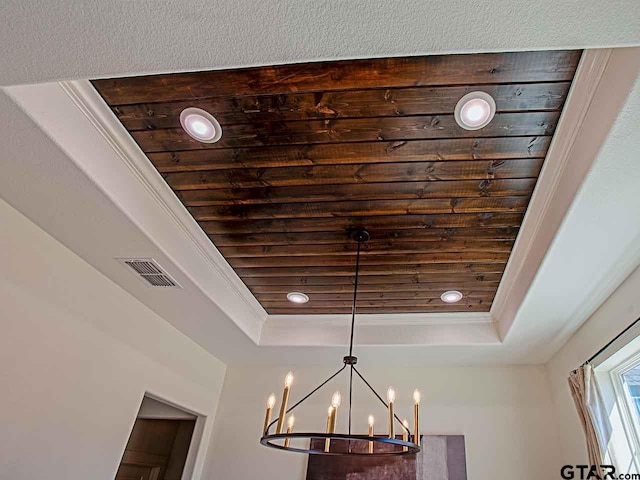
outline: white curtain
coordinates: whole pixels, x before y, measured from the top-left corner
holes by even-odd
[[[612,429],[607,411],[592,366],[587,363],[570,374],[568,381],[585,434],[590,465],[597,465],[598,472],[602,478],[603,474],[599,466],[604,463],[608,444],[612,434]]]

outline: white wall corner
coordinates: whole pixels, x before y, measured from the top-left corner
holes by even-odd
[[[10,87],[5,90],[21,107],[67,154],[71,159],[108,197],[171,261],[177,268],[230,318],[254,343],[258,343],[267,314],[170,188],[89,81],[82,80],[50,84]],[[93,142],[91,149],[77,141],[78,136],[92,136],[105,142]],[[66,122],[60,122],[61,115]]]
[[[584,51],[544,164],[518,236],[491,308],[492,317],[497,324],[501,338],[505,339],[540,266],[593,163],[636,78],[637,73],[634,68],[620,68],[620,59],[625,56],[634,55],[633,49],[593,49]],[[613,57],[617,60],[614,66]]]

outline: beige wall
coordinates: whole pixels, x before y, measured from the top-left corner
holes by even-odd
[[[272,392],[280,393],[282,377],[289,368],[228,368],[219,408],[218,403],[226,366],[0,200],[0,386],[0,471],[3,477],[19,480],[56,477],[66,480],[113,477],[144,392],[203,415],[207,420],[200,424],[199,462],[192,466],[196,474],[204,467],[203,479],[222,480],[255,478],[284,480],[304,478],[304,456],[267,450],[258,444],[266,397]],[[545,367],[368,369],[364,364],[361,368],[381,393],[392,383],[399,392],[399,414],[410,418],[410,399],[414,386],[424,391],[422,433],[465,434],[469,480],[483,480],[556,478],[561,464],[585,462],[582,432],[566,385],[566,375],[640,315],[640,270],[636,270]],[[324,389],[298,413],[298,428],[324,429],[324,416],[332,391],[346,387],[338,383]],[[385,412],[360,388],[355,394],[354,427],[364,431],[367,414],[374,413],[380,424]],[[323,369],[295,369],[296,381],[292,398],[297,398],[331,373]],[[341,408],[339,420],[346,421],[346,408]],[[211,436],[211,447],[204,456]]]
[[[200,459],[190,466],[197,474],[201,469],[225,372],[224,365],[10,207],[0,200],[0,446],[0,478],[15,480],[57,479],[76,480],[113,478],[145,391],[208,417],[197,426],[203,439],[195,445],[201,450]]]
[[[546,367],[552,392],[556,424],[559,432],[559,459],[563,464],[583,464],[587,462],[587,457],[582,429],[567,384],[567,377],[570,371],[579,366],[640,316],[640,268],[637,268],[623,283],[555,355]]]
[[[551,399],[544,367],[368,369],[365,363],[359,368],[382,395],[391,383],[398,391],[398,413],[411,419],[412,391],[417,386],[423,393],[422,413],[423,423],[421,431],[426,434],[464,434],[466,438],[468,475],[470,480],[491,480],[556,478],[558,474],[556,454],[557,437],[551,419]],[[258,442],[264,414],[264,403],[271,391],[281,395],[282,379],[289,367],[277,368],[228,368],[204,478],[218,480],[259,478],[263,480],[298,480],[304,478],[305,456],[263,448]],[[298,431],[308,428],[324,429],[326,420],[326,410],[332,393],[337,389],[346,392],[346,382],[342,381],[326,387],[304,404],[304,409],[296,413]],[[367,414],[373,413],[380,426],[384,424],[384,408],[356,382],[354,429],[365,432]],[[331,374],[325,369],[294,369],[296,377],[291,400],[296,400]],[[346,404],[339,410],[339,420],[344,427],[347,416]],[[338,368],[342,358],[336,358]]]

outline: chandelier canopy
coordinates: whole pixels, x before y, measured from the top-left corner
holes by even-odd
[[[364,229],[353,230],[351,237],[357,244],[350,338],[348,355],[343,358],[343,366],[336,372],[292,406],[288,407],[289,397],[294,378],[292,372],[286,374],[283,395],[278,418],[272,421],[271,416],[277,399],[273,393],[269,398],[260,443],[268,447],[300,453],[326,455],[404,455],[417,453],[421,450],[419,432],[419,413],[420,391],[414,390],[414,431],[412,436],[407,420],[402,421],[394,412],[396,391],[390,386],[387,392],[387,402],[380,396],[356,367],[358,359],[353,354],[354,333],[360,261],[361,245],[370,239],[370,234]],[[342,402],[342,395],[338,392],[334,393],[328,411],[326,432],[293,432],[295,419],[291,412],[344,371],[349,371],[348,422],[348,433],[335,433],[337,412]],[[386,408],[388,412],[388,428],[384,435],[374,435],[374,420],[372,416],[368,418],[369,430],[367,434],[352,433],[352,398],[354,373]],[[309,440],[309,448],[301,448],[290,445],[293,439]],[[396,435],[394,427],[396,421],[400,426],[401,435]],[[287,427],[283,433],[285,419],[288,414]],[[271,434],[271,429],[275,425],[275,431]]]

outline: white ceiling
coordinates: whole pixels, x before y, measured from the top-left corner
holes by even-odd
[[[435,1],[413,0],[384,0],[321,1],[313,0],[161,0],[58,0],[44,1],[4,0],[0,3],[0,59],[0,85],[148,73],[299,62],[326,59],[342,59],[440,53],[607,47],[640,44],[640,3],[635,0],[539,0],[535,2],[511,0],[459,0]]]
[[[433,53],[640,45],[640,4],[636,1],[598,2],[542,0],[532,7],[502,0],[491,2],[365,2],[250,2],[250,7],[237,1],[190,3],[187,11],[184,2],[52,2],[48,6],[9,0],[0,4],[0,17],[6,20],[0,32],[0,83],[5,86],[60,80],[326,59]],[[544,363],[607,295],[640,263],[640,134],[640,82],[636,84],[562,225],[504,342],[479,346],[363,347],[357,350],[362,360],[431,363]],[[293,363],[321,364],[337,361],[330,353],[343,354],[340,348],[259,347],[227,316],[235,307],[217,307],[201,289],[191,288],[194,272],[171,272],[187,289],[160,295],[143,288],[112,259],[119,256],[152,256],[166,266],[175,261],[148,238],[150,226],[137,225],[117,207],[118,199],[107,197],[71,159],[75,152],[62,150],[4,92],[0,97],[0,139],[4,148],[1,154],[0,196],[224,361],[235,363]],[[40,122],[56,121],[60,132],[81,137],[81,129],[65,118],[43,118],[52,113],[44,108],[29,113]],[[178,307],[185,301],[194,306],[191,312]]]

